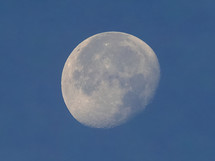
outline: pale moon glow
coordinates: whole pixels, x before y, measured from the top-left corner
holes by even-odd
[[[144,109],[153,97],[153,96],[158,84],[160,75],[160,67],[156,56],[152,49],[144,42],[138,38],[129,34],[118,32],[104,32],[90,37],[79,44],[73,51],[68,58],[64,66],[62,76],[61,84],[63,97],[66,105],[70,112],[77,121],[87,126],[99,128],[109,128],[117,126],[125,122],[133,116]]]

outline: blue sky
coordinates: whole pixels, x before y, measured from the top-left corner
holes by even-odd
[[[18,0],[0,0],[0,72],[1,76],[0,91],[0,160],[9,161],[108,161],[215,161],[215,134],[214,121],[215,105],[214,101],[215,91],[215,67],[214,63],[215,57],[214,47],[215,37],[215,9],[214,11],[215,1],[211,0],[153,0],[149,1],[127,0],[111,0],[107,1],[95,0],[88,1],[78,0]],[[157,55],[161,68],[161,78],[158,90],[152,102],[145,111],[124,125],[108,130],[88,128],[80,124],[71,116],[64,103],[61,93],[61,73],[65,62],[71,51],[82,41],[92,35],[106,31],[121,31],[137,36],[151,46]]]

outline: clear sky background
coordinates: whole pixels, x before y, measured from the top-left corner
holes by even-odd
[[[7,161],[211,161],[215,160],[215,116],[215,104],[214,100],[215,94],[215,44],[215,0],[111,0],[107,1],[97,0],[0,0],[0,123],[0,161]],[[89,128],[82,125],[73,118],[65,106],[61,93],[61,75],[64,64],[71,51],[82,41],[90,36],[104,31],[121,31],[137,36],[151,46],[157,55],[161,68],[161,78],[158,90],[152,102],[145,111],[127,123],[115,128],[106,130]]]

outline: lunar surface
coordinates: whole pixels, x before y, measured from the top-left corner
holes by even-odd
[[[117,126],[125,122],[143,110],[153,97],[159,81],[160,73],[160,69],[157,57],[151,48],[144,42],[138,38],[129,34],[118,32],[104,32],[88,38],[82,42],[72,51],[65,64],[63,70],[61,84],[63,97],[66,105],[70,112],[77,121],[87,126],[98,128],[109,128]]]

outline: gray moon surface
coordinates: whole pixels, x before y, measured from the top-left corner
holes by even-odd
[[[145,109],[152,99],[156,90],[160,76],[160,67],[157,57],[153,51],[145,42],[134,36],[126,33],[118,32],[104,32],[92,36],[80,43],[72,52],[67,59],[63,69],[61,83],[62,92],[65,103],[70,112],[77,121],[87,126],[98,128],[111,128],[119,125],[125,122],[137,114]]]

